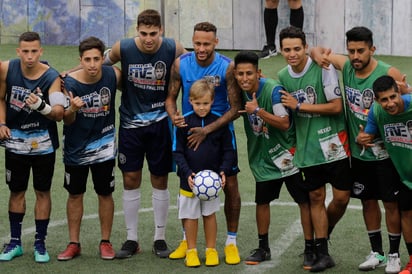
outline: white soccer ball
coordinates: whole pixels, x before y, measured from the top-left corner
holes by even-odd
[[[215,172],[211,170],[204,170],[197,173],[194,178],[194,186],[192,190],[195,195],[201,200],[207,201],[208,200],[212,200],[218,197],[220,190],[221,192],[222,186],[221,187],[222,182],[220,176]]]

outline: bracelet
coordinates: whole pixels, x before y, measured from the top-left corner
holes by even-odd
[[[253,114],[257,115],[258,111],[262,108],[258,107],[253,111]]]
[[[301,103],[300,102],[296,105],[295,112],[299,112],[300,111]]]
[[[6,124],[4,123],[0,123],[0,127],[6,126]]]

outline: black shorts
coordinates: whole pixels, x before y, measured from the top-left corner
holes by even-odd
[[[303,179],[301,172],[293,175],[280,179],[262,182],[256,182],[255,195],[255,203],[259,205],[260,204],[267,204],[274,200],[279,198],[280,191],[284,181],[288,190],[288,191],[296,203],[301,204],[309,202],[309,198],[308,191],[304,187]]]
[[[408,211],[412,210],[412,198],[411,200],[412,194],[412,189],[408,188],[405,184],[401,183],[400,187],[399,196],[399,210],[402,211]]]
[[[352,190],[352,180],[350,176],[350,171],[349,158],[344,159],[333,162],[310,167],[300,168],[304,175],[305,181],[305,188],[311,191],[318,189],[328,183],[329,183],[335,188],[339,190],[348,191]]]
[[[114,191],[115,187],[115,159],[103,162],[89,165],[81,165],[75,166],[65,165],[65,172],[64,187],[69,193],[73,195],[82,194],[86,192],[87,179],[89,173],[89,169],[91,170],[92,178],[93,183],[95,192],[99,195],[105,196],[109,195]]]
[[[148,164],[149,170],[153,175],[160,176],[164,176],[173,170],[172,167],[172,139],[168,119],[163,119],[163,120],[145,127],[127,129],[120,127],[119,132],[119,146],[118,165],[122,172],[129,172],[138,171],[143,168],[144,158],[146,157]]]
[[[398,201],[398,195],[401,183],[400,178],[391,160],[387,159],[379,161],[363,161],[352,157],[351,162],[351,173],[353,180],[353,185],[351,197],[366,200],[381,200],[385,202],[393,202]]]
[[[54,172],[55,158],[55,152],[43,155],[22,155],[6,151],[5,154],[6,182],[11,192],[21,192],[27,190],[30,175],[30,171],[32,168],[33,176],[33,186],[35,190],[45,192],[50,191]]]

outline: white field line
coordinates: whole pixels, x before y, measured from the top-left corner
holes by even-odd
[[[275,268],[280,262],[280,258],[285,250],[287,250],[292,243],[300,236],[302,235],[302,230],[300,220],[299,218],[293,222],[292,225],[286,228],[284,233],[279,236],[277,240],[270,244],[271,252],[271,260],[262,264],[255,266],[249,266],[244,264],[244,270],[238,273],[251,273],[252,270],[255,273],[263,273],[270,269]],[[49,228],[67,225],[67,219],[60,220],[49,222]],[[271,203],[271,205],[282,206],[298,206],[293,202],[282,202],[276,201]],[[30,235],[35,233],[35,226],[23,229],[22,236]],[[83,220],[98,219],[98,214],[83,215]],[[328,188],[326,204],[330,202],[332,194],[329,188]],[[139,210],[140,213],[147,212],[152,212],[154,208],[143,208]],[[349,205],[347,209],[361,210],[362,206],[357,206]],[[8,242],[10,235],[10,233],[0,239],[1,242]],[[255,206],[255,202],[244,202],[241,206]],[[123,215],[123,211],[114,212],[115,216]],[[170,206],[169,209],[177,209],[177,206]],[[222,202],[221,206],[223,206]]]

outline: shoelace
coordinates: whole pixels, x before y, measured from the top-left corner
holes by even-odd
[[[4,244],[3,249],[3,253],[7,253],[13,250],[17,245],[17,244],[12,242],[8,244]]]
[[[35,249],[39,254],[44,255],[46,252],[45,244],[40,242],[36,242],[34,246],[35,246]]]

